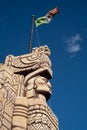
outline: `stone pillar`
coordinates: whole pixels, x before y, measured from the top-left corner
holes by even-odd
[[[58,120],[52,111],[49,107],[47,103],[52,93],[51,90],[51,85],[49,81],[50,78],[52,78],[51,62],[49,58],[50,52],[49,48],[46,46],[41,46],[38,48],[34,48],[31,53],[19,56],[8,55],[5,60],[5,63],[2,65],[0,65],[0,130],[58,130]]]
[[[16,97],[14,105],[13,117],[12,122],[12,130],[27,130],[27,126],[28,112],[28,99],[25,97]]]
[[[49,107],[46,102],[50,97],[51,93],[51,85],[48,80],[48,79],[39,75],[36,76],[34,78],[34,76],[28,79],[26,76],[25,79],[26,83],[25,81],[26,94],[25,94],[28,100],[28,127],[26,130],[58,130],[58,122],[56,117]]]

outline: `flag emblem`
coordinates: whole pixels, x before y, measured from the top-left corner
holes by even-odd
[[[51,23],[51,21],[55,15],[59,12],[59,9],[57,7],[53,9],[48,12],[45,16],[37,18],[35,21],[36,27],[40,26],[42,24],[46,24],[44,23],[48,24],[50,21]]]

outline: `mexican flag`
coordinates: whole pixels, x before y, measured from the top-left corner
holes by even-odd
[[[51,21],[55,15],[59,12],[59,9],[57,7],[53,9],[48,12],[45,16],[37,18],[35,21],[36,27],[40,26],[42,24],[46,24],[44,23],[48,24],[50,21],[51,23]]]

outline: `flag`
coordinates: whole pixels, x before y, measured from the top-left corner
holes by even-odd
[[[36,27],[37,27],[42,24],[46,24],[44,23],[48,24],[50,21],[51,23],[51,21],[55,15],[59,12],[59,9],[57,7],[53,9],[48,12],[45,16],[37,18],[35,21]]]
[[[59,11],[58,7],[54,8],[54,9],[49,11],[49,13],[50,15],[55,16]]]

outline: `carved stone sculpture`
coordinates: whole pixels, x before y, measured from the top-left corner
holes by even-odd
[[[52,77],[51,62],[49,58],[50,52],[48,46],[41,46],[41,47],[33,49],[32,53],[19,56],[8,55],[5,60],[5,63],[0,65],[0,130],[58,130],[58,120],[57,118],[49,107],[46,102],[50,97],[52,93],[51,90],[51,85],[49,81],[48,80]]]

